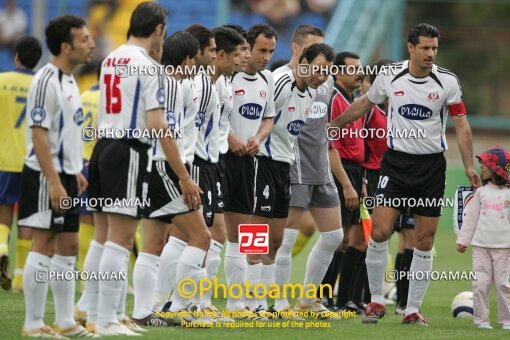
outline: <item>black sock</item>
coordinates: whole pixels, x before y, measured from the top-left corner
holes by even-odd
[[[334,255],[331,261],[327,271],[322,281],[323,285],[329,284],[331,287],[331,291],[325,287],[322,292],[324,297],[326,297],[328,301],[328,305],[331,306],[334,304],[333,297],[333,291],[336,281],[338,277],[339,269],[344,253],[345,252],[335,251]],[[316,295],[319,296],[320,292],[320,287]]]
[[[354,275],[356,271],[356,266],[358,258],[361,256],[362,252],[352,247],[348,247],[343,257],[342,263],[340,267],[340,279],[337,293],[337,297],[336,306],[341,309],[349,300],[349,290],[353,283]]]
[[[365,252],[352,248],[356,255],[353,275],[349,289],[348,297],[348,301],[351,301],[357,304],[362,301],[362,297],[364,285],[366,274],[366,268],[365,271],[363,267],[364,257]]]
[[[401,298],[401,282],[402,281],[398,280],[395,282],[396,286],[396,305],[399,305]],[[395,263],[395,267],[394,267],[397,272],[397,278],[401,269],[401,260],[403,253],[398,253],[396,254]]]
[[[403,272],[407,272],[411,269],[410,268],[412,262],[414,250],[412,249],[405,249],[401,260],[401,269]],[[400,302],[400,306],[404,308],[407,306],[408,293],[409,289],[409,280],[406,278],[404,278],[401,283],[401,289],[402,287],[400,298],[401,296]]]

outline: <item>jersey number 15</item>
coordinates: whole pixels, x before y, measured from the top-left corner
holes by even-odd
[[[119,86],[121,78],[117,75],[105,74],[104,77],[104,81],[106,88],[106,114],[117,114],[121,112],[122,101],[121,100],[121,92]]]

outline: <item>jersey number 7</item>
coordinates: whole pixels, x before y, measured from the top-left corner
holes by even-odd
[[[21,97],[17,96],[16,99],[16,103],[19,103],[24,104],[21,113],[16,122],[15,127],[17,129],[19,129],[21,126],[26,115],[26,104],[27,98],[25,97]]]
[[[106,114],[117,114],[121,112],[122,101],[121,100],[121,92],[119,86],[121,78],[117,75],[105,74],[104,77],[104,81],[106,88]]]

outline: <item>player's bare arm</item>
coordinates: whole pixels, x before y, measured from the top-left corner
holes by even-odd
[[[256,135],[248,139],[248,142],[246,147],[246,151],[249,155],[254,156],[259,152],[259,148],[260,144],[271,132],[274,126],[274,121],[273,117],[269,117],[271,118],[266,118],[262,119],[262,121],[258,131]]]
[[[330,123],[330,127],[337,127],[341,128],[347,125],[356,120],[371,110],[374,104],[368,100],[366,94],[361,97],[353,102],[346,111]]]
[[[50,198],[52,209],[58,213],[62,213],[64,211],[60,206],[60,199],[69,196],[62,184],[59,176],[53,164],[48,136],[48,129],[37,127],[32,127],[32,140],[34,147],[34,151],[42,171],[48,182]]]
[[[246,147],[238,137],[236,136],[231,132],[229,132],[228,136],[228,140],[229,148],[232,152],[235,155],[240,157],[245,155],[246,153]]]
[[[161,138],[160,141],[162,148],[169,164],[172,169],[178,177],[180,181],[179,181],[186,204],[192,209],[198,209],[201,203],[200,196],[202,192],[199,187],[191,178],[180,157],[178,147],[174,140],[170,138]],[[148,129],[165,129],[169,127],[164,117],[163,109],[155,109],[147,112],[147,125]]]
[[[346,207],[351,210],[357,209],[359,200],[357,192],[354,189],[343,167],[338,151],[336,149],[330,148],[328,154],[329,152],[329,157],[331,169],[334,175],[342,186],[343,190],[343,194],[346,200]]]
[[[470,181],[470,185],[474,187],[480,187],[480,179],[476,170],[473,163],[473,149],[472,134],[470,126],[465,115],[460,116],[452,116],[455,126],[457,141],[462,158],[464,166],[466,170],[466,175]]]

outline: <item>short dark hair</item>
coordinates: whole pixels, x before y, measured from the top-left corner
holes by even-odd
[[[360,56],[353,52],[345,51],[337,54],[334,61],[334,65],[337,66],[342,66],[346,65],[345,63],[345,59],[350,58],[356,59],[360,59]]]
[[[267,24],[256,24],[251,27],[247,32],[247,37],[246,39],[250,46],[250,48],[252,48],[254,44],[257,37],[262,34],[265,38],[270,38],[274,37],[277,41],[277,34],[275,29],[271,26]]]
[[[413,26],[410,30],[408,36],[408,40],[411,44],[416,45],[419,43],[419,37],[422,36],[432,38],[439,38],[440,34],[439,35],[439,30],[435,27],[429,24],[425,23],[421,23]]]
[[[227,25],[223,25],[220,27],[225,27],[233,29],[239,33],[246,41],[247,38],[247,33],[245,29],[241,26],[239,25],[229,24],[225,24]]]
[[[218,27],[214,29],[213,28],[212,32],[214,36],[216,44],[216,50],[219,51],[223,50],[227,53],[230,53],[236,49],[238,45],[243,44],[244,40],[238,32],[233,29],[225,27]]]
[[[299,59],[300,63],[305,57],[309,63],[321,54],[323,54],[327,61],[331,62],[335,59],[334,51],[332,47],[326,44],[322,43],[315,43],[306,48],[305,48]]]
[[[374,67],[377,71],[377,73],[372,72],[371,71],[369,75],[368,72],[365,72],[365,75],[370,77],[370,81],[372,85],[373,84],[378,74],[382,70],[384,66],[394,63],[394,61],[390,59],[379,59],[371,68],[373,71]]]
[[[299,25],[294,31],[292,35],[291,42],[293,43],[302,44],[304,39],[309,35],[317,36],[320,37],[324,37],[324,35],[323,31],[319,28],[315,26],[306,24],[302,24],[304,25]]]
[[[197,39],[192,35],[188,32],[182,31],[177,31],[165,40],[163,46],[163,51],[161,63],[166,66],[168,65],[176,67],[182,64],[186,57],[195,58],[198,52],[199,48],[199,43]]]
[[[136,7],[131,16],[130,20],[130,24],[127,35],[128,37],[130,36],[142,38],[146,38],[153,34],[159,24],[166,26],[166,22],[168,11],[161,5],[155,2],[142,2]]]
[[[210,39],[214,37],[213,33],[209,29],[202,25],[198,24],[193,24],[186,27],[184,31],[188,32],[198,40],[200,48],[200,51],[203,52],[206,47],[210,45]]]
[[[33,69],[38,63],[42,55],[42,49],[40,41],[36,37],[26,36],[21,38],[16,41],[14,51],[17,55],[19,60],[22,65],[29,69]]]
[[[78,16],[72,15],[64,15],[51,20],[45,30],[46,42],[49,49],[52,55],[57,56],[61,53],[61,44],[65,42],[73,46],[73,37],[71,31],[73,29],[79,29],[86,26],[84,19]]]

